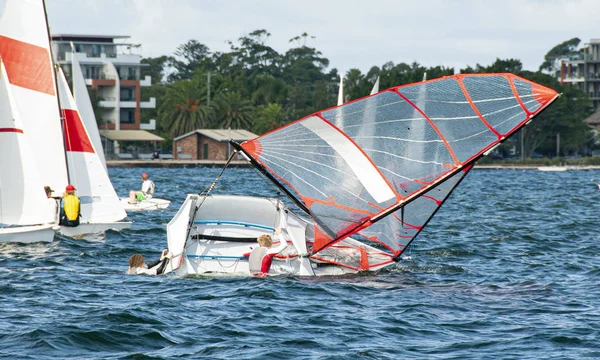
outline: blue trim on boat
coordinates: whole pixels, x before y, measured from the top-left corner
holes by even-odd
[[[241,256],[231,256],[211,255],[186,255],[186,257],[190,258],[209,259],[239,259],[239,260],[243,259],[247,259],[247,257]]]
[[[243,222],[233,221],[210,220],[204,220],[202,221],[194,221],[194,225],[207,225],[211,224],[222,225],[238,225],[246,227],[250,227],[269,230],[273,231],[276,230],[272,227],[262,225]]]

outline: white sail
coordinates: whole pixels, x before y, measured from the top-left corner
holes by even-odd
[[[99,157],[95,151],[85,124],[81,119],[75,103],[68,88],[68,84],[61,69],[58,70],[58,82],[59,96],[65,124],[65,141],[70,179],[77,190],[77,194],[81,201],[82,222],[91,223],[109,222],[118,221],[126,217],[126,213],[114,189]]]
[[[26,138],[27,134],[24,130],[11,94],[11,86],[8,81],[6,70],[0,58],[0,155],[0,206],[0,224],[27,225],[53,222],[54,218],[46,205],[48,204],[43,186],[33,158],[29,143]]]
[[[340,74],[340,80],[338,96],[337,106],[339,106],[343,104],[344,103],[343,94],[343,76],[344,75]]]
[[[370,93],[370,95],[373,95],[379,92],[379,80],[380,80],[379,76],[378,76],[374,85]]]
[[[72,54],[72,70],[73,92],[73,96],[80,115],[92,142],[94,149],[106,171],[106,162],[96,119],[91,101],[89,95],[84,76],[73,45],[71,42]]]
[[[23,129],[30,143],[35,145],[32,149],[35,166],[41,177],[42,183],[56,190],[65,188],[67,184],[67,174],[59,112],[46,18],[44,8],[43,0],[5,0],[5,6],[0,19],[0,55],[3,59],[18,113],[23,123]]]

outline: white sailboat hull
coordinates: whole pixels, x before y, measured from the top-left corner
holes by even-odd
[[[150,210],[165,209],[169,207],[171,201],[167,200],[158,198],[153,198],[141,201],[139,201],[135,204],[129,204],[129,198],[121,198],[120,201],[126,211],[143,211]]]
[[[568,170],[569,169],[565,166],[545,166],[541,167],[537,167],[538,171],[549,172],[563,172]]]
[[[248,261],[250,252],[258,246],[256,239],[260,234],[273,234],[274,229],[280,225],[280,211],[285,212],[284,232],[288,247],[274,258],[269,275],[288,275],[313,276],[354,274],[366,270],[359,264],[369,262],[368,271],[376,271],[395,264],[389,254],[353,239],[346,239],[317,254],[307,256],[306,243],[312,243],[312,223],[288,210],[283,204],[276,200],[256,197],[225,195],[208,196],[192,220],[194,207],[202,201],[199,195],[189,195],[177,214],[167,226],[169,251],[175,255],[167,265],[166,272],[175,272],[178,276],[218,274],[251,276]],[[192,226],[188,233],[188,227],[191,222]]]
[[[59,234],[76,239],[84,239],[88,240],[103,239],[106,231],[111,230],[120,231],[131,226],[132,222],[104,222],[102,223],[83,223],[75,227],[60,226],[58,230]]]
[[[30,226],[13,227],[5,228],[0,228],[0,243],[24,243],[47,242],[52,242],[54,238],[55,232],[53,229],[53,225],[34,225]]]

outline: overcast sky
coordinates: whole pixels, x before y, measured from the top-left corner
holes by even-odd
[[[312,36],[305,45],[318,49],[330,62],[330,67],[345,72],[351,68],[358,68],[364,73],[373,65],[380,66],[389,61],[396,63],[416,61],[427,67],[441,65],[458,68],[476,64],[489,65],[498,57],[521,59],[525,69],[535,71],[543,61],[543,56],[554,46],[573,37],[579,37],[584,44],[593,38],[600,38],[600,0],[594,0],[388,0],[135,0],[46,0],[51,33],[130,35],[132,43],[142,43],[141,54],[145,57],[172,55],[177,46],[191,39],[196,39],[209,47],[211,51],[229,51],[228,40],[235,40],[257,29],[265,29],[272,34],[266,43],[280,53],[298,45],[288,40],[305,32]]]

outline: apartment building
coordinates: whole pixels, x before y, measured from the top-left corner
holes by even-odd
[[[165,140],[144,130],[156,130],[156,120],[151,120],[147,123],[141,123],[141,108],[156,108],[156,99],[152,97],[142,102],[141,87],[150,86],[152,81],[149,75],[141,79],[142,56],[138,53],[140,45],[128,43],[129,36],[111,35],[89,35],[57,34],[52,36],[54,57],[68,77],[70,77],[72,58],[71,42],[73,43],[77,58],[82,68],[86,83],[89,87],[97,89],[98,100],[97,104],[101,110],[101,118],[97,120],[101,135],[111,140],[109,153],[117,153],[129,151],[124,145],[134,148],[143,147],[144,142],[153,142],[147,148],[156,147],[156,141]],[[134,146],[130,143],[135,143],[142,146]]]
[[[588,94],[593,103],[594,110],[598,112],[600,101],[600,39],[591,39],[589,43],[585,43],[584,46],[577,55],[561,61],[560,74],[560,79],[561,83],[576,86],[582,91]]]

